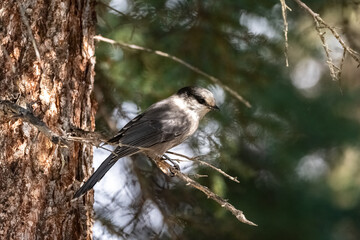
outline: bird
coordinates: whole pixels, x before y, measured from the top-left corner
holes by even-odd
[[[157,161],[161,161],[166,151],[183,142],[197,130],[200,121],[206,114],[212,110],[219,110],[212,92],[202,87],[190,86],[182,88],[169,97],[153,104],[145,111],[134,118],[123,127],[117,134],[106,142],[118,145],[115,149],[102,163],[99,167],[81,187],[76,192],[73,198],[77,198],[81,196],[91,189],[109,170],[120,158],[142,152],[147,155],[150,159]]]

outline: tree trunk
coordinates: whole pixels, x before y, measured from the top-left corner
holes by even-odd
[[[93,42],[95,19],[94,2],[90,0],[79,1],[43,0],[23,0],[19,1],[1,0],[0,10],[0,100],[9,100],[32,111],[34,115],[45,123],[51,130],[60,135],[70,131],[72,127],[90,131],[94,130],[95,122],[95,103],[90,96],[93,88],[95,59]],[[92,147],[77,143],[70,143],[68,148],[52,142],[32,125],[17,118],[2,117],[0,119],[0,239],[91,239],[91,232],[93,213],[92,207],[93,197],[90,193],[81,200],[71,201],[73,195],[79,184],[77,180],[81,180],[92,171]]]

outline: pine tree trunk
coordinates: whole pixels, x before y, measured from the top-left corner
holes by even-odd
[[[91,99],[94,77],[94,66],[95,62],[93,41],[95,20],[94,2],[90,0],[79,1],[43,0],[23,0],[19,1],[1,0],[0,8],[0,100],[9,100],[30,110],[54,132],[61,135],[75,128],[92,131],[95,125],[95,102]],[[89,194],[81,200],[71,201],[73,195],[83,177],[91,172],[92,147],[77,143],[70,143],[69,147],[63,147],[52,142],[32,125],[18,118],[2,116],[0,120],[0,239],[91,239],[92,213],[93,196]]]

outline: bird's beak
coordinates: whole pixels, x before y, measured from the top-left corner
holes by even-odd
[[[213,110],[218,110],[219,112],[220,108],[216,105],[215,105],[210,108]]]

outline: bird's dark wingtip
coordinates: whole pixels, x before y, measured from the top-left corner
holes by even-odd
[[[73,197],[73,199],[80,197],[86,193],[90,190],[91,190],[98,180],[100,180],[95,177],[95,180],[93,176],[91,176],[89,180],[84,183],[76,192]]]
[[[84,194],[81,190],[80,192],[81,188],[80,188],[74,195],[72,199],[75,199],[83,195]]]

